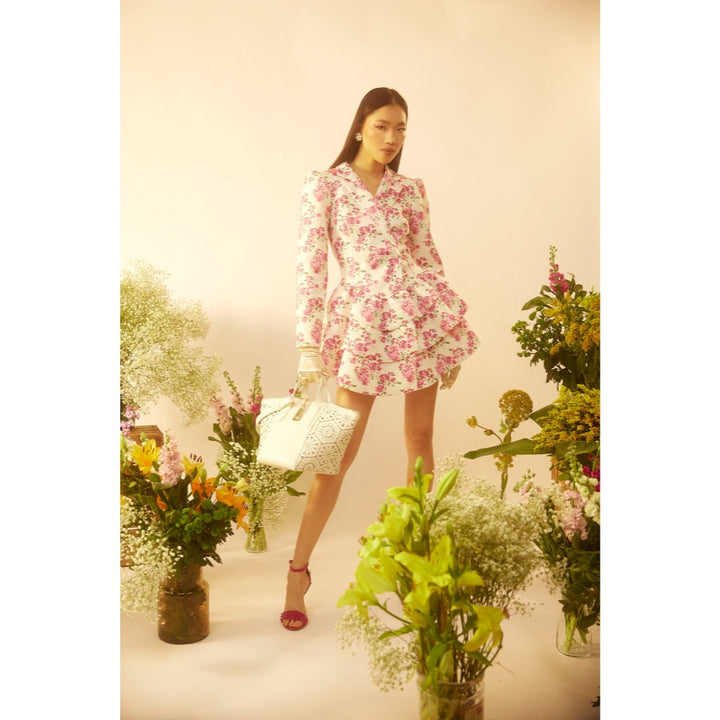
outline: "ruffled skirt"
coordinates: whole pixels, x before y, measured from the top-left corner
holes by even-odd
[[[468,326],[465,316],[467,305],[450,287],[445,278],[430,271],[423,271],[416,275],[398,291],[390,292],[388,288],[376,287],[370,289],[341,282],[332,294],[326,309],[322,355],[326,368],[336,377],[339,386],[363,394],[376,396],[417,391],[433,384],[445,373],[460,364],[476,350],[479,339]]]

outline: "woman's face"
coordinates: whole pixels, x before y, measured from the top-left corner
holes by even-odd
[[[364,159],[371,159],[379,164],[386,165],[396,157],[403,145],[405,138],[407,117],[401,106],[393,105],[385,105],[367,116],[361,129],[362,139],[358,155],[362,155]]]

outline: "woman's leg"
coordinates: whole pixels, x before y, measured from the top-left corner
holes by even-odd
[[[360,416],[345,454],[338,474],[334,475],[319,474],[315,476],[308,492],[305,508],[298,535],[292,562],[293,568],[301,568],[308,564],[313,550],[335,506],[344,477],[356,457],[369,417],[375,397],[356,393],[342,388],[338,388],[335,401],[339,406],[359,410]],[[305,614],[304,595],[309,583],[306,573],[288,571],[288,577],[285,610],[297,610]],[[283,621],[287,628],[298,626],[302,623],[295,621]]]
[[[415,473],[415,464],[418,457],[423,457],[423,470],[425,474],[434,472],[433,436],[435,407],[438,387],[436,382],[431,386],[418,391],[407,393],[405,397],[404,432],[408,458],[408,467],[407,474],[408,482],[411,483]]]

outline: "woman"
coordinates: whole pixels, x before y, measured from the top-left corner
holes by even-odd
[[[425,472],[433,472],[433,420],[438,386],[449,389],[457,376],[461,363],[475,350],[478,341],[464,319],[466,305],[448,285],[429,230],[429,210],[422,181],[397,174],[405,137],[408,111],[406,101],[392,88],[375,88],[362,99],[342,151],[328,171],[310,173],[303,189],[297,272],[297,343],[300,353],[298,375],[316,383],[324,372],[337,378],[336,404],[360,411],[359,420],[337,475],[315,475],[309,493],[288,576],[286,604],[280,620],[287,630],[299,630],[307,626],[304,598],[311,581],[308,565],[312,551],[336,503],[342,481],[356,455],[376,396],[405,392],[404,434],[408,458],[408,477],[413,477],[416,458],[422,457]],[[326,304],[328,245],[339,264],[342,279]]]

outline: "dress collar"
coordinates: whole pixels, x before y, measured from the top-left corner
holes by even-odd
[[[366,186],[361,179],[348,162],[344,162],[333,169],[336,173],[344,177],[367,193],[372,197],[377,197],[384,191],[388,183],[392,181],[396,174],[390,167],[386,165],[382,179],[374,196]]]

